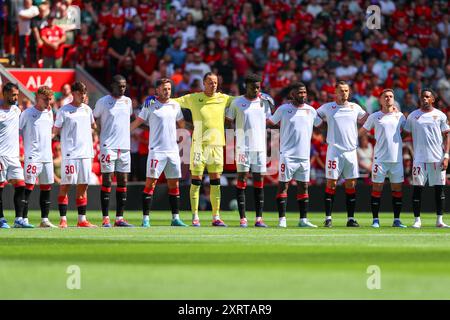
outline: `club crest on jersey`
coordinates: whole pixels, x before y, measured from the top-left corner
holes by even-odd
[[[434,119],[436,121],[438,118],[438,116],[436,115],[431,117],[433,117],[433,121]]]
[[[5,120],[6,119],[6,115],[5,114],[1,114],[3,115],[0,115],[0,120]]]
[[[241,105],[244,109],[246,106],[246,104],[244,103]]]
[[[200,98],[199,99],[198,101],[200,102],[203,102],[204,100]]]
[[[336,109],[336,105],[334,105],[330,108],[335,109]]]

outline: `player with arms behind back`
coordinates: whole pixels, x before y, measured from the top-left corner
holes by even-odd
[[[192,113],[194,128],[190,153],[191,186],[190,191],[190,196],[192,215],[192,226],[200,226],[200,222],[198,212],[200,189],[205,168],[207,169],[210,180],[210,198],[213,216],[212,225],[219,227],[227,227],[220,217],[220,203],[221,199],[220,182],[220,178],[223,171],[223,148],[225,144],[224,124],[225,112],[225,108],[229,106],[234,97],[218,92],[218,78],[216,74],[209,72],[203,76],[204,92],[188,94],[173,100],[180,104],[182,108],[188,108]]]
[[[32,228],[35,227],[23,219],[24,197],[25,182],[24,181],[23,169],[20,162],[19,143],[19,121],[21,112],[17,105],[19,94],[19,89],[17,85],[9,82],[3,86],[2,91],[4,99],[0,105],[0,228],[10,228],[3,214],[2,197],[2,193],[6,180],[14,186],[14,201],[15,215],[14,228]]]
[[[135,129],[145,122],[149,125],[149,151],[147,163],[147,177],[145,187],[142,194],[143,210],[143,227],[150,227],[149,215],[153,199],[153,195],[156,184],[159,177],[164,171],[166,177],[169,191],[169,201],[172,212],[172,226],[187,226],[179,217],[180,198],[179,193],[179,178],[181,178],[181,162],[177,140],[176,124],[180,127],[184,127],[184,119],[181,110],[180,105],[172,99],[170,99],[172,86],[171,81],[165,77],[156,82],[156,91],[158,98],[157,100],[151,97],[147,98],[139,115],[131,125],[131,131]]]
[[[450,143],[448,135],[450,129],[446,115],[438,109],[434,108],[435,96],[434,92],[430,89],[422,89],[420,96],[420,109],[415,110],[408,116],[404,130],[412,133],[414,151],[413,162],[413,209],[415,220],[412,228],[421,228],[421,221],[420,217],[421,205],[421,195],[427,180],[430,187],[434,185],[435,193],[436,215],[437,213],[436,227],[441,228],[446,228],[450,227],[443,222],[443,212],[445,205],[445,199],[444,186],[446,183],[446,170],[448,166],[449,158]]]
[[[393,227],[407,228],[400,222],[400,214],[402,206],[402,184],[404,180],[401,131],[405,124],[406,120],[403,114],[396,109],[394,103],[394,93],[392,89],[386,89],[381,92],[380,98],[381,110],[370,115],[364,125],[360,130],[361,135],[367,135],[374,127],[376,142],[372,170],[372,182],[371,207],[373,218],[372,228],[380,228],[379,218],[380,200],[384,183],[386,177],[388,177],[391,184],[392,196],[392,205],[394,213],[394,218]]]
[[[115,75],[113,79],[111,95],[103,97],[97,101],[93,114],[97,121],[97,125],[100,131],[100,160],[102,176],[102,185],[100,194],[103,220],[102,227],[111,227],[109,216],[109,203],[112,180],[112,175],[115,173],[117,181],[116,194],[116,217],[114,226],[119,227],[133,227],[123,217],[123,213],[126,202],[127,192],[127,175],[131,170],[130,141],[130,119],[132,112],[132,103],[130,98],[124,95],[127,87],[126,79],[120,75]]]
[[[326,219],[324,225],[326,227],[332,227],[332,210],[337,181],[341,175],[345,180],[346,203],[348,216],[347,227],[360,227],[354,217],[356,199],[356,180],[359,176],[359,172],[357,154],[356,150],[358,146],[358,132],[357,127],[358,123],[363,124],[367,118],[368,114],[357,104],[349,101],[350,91],[349,85],[344,81],[339,81],[336,85],[335,93],[336,97],[334,102],[327,103],[321,106],[317,111],[322,120],[326,121],[328,125],[327,134],[327,141],[328,145],[326,161],[326,175],[327,183],[325,193],[325,209]]]
[[[322,125],[322,121],[314,108],[306,103],[307,99],[307,91],[306,86],[302,83],[295,83],[290,86],[289,95],[291,102],[284,104],[279,107],[268,121],[268,125],[272,126],[280,123],[281,130],[280,139],[279,180],[277,199],[277,204],[279,215],[279,227],[287,228],[286,218],[287,196],[290,180],[295,179],[297,183],[297,199],[299,208],[300,218],[298,225],[300,227],[314,228],[318,227],[307,220],[307,212],[309,201],[308,185],[310,178],[310,161],[311,139],[314,126]]]
[[[268,227],[262,220],[262,215],[264,204],[263,175],[266,171],[266,160],[267,156],[266,145],[266,121],[271,115],[271,103],[269,99],[261,97],[261,79],[258,75],[250,74],[245,77],[246,94],[236,98],[226,110],[226,120],[230,123],[236,120],[236,141],[235,152],[237,167],[238,179],[236,188],[236,192],[240,217],[240,227],[248,227],[245,211],[245,190],[247,186],[247,175],[251,169],[253,176],[254,196],[255,204],[256,218],[255,227]]]
[[[90,107],[84,103],[87,99],[87,89],[85,84],[81,82],[75,82],[71,87],[73,98],[72,102],[60,108],[57,114],[53,130],[55,135],[61,134],[62,165],[61,163],[61,183],[58,198],[58,204],[60,215],[60,228],[67,228],[67,220],[66,216],[68,204],[68,192],[71,185],[76,185],[76,204],[78,212],[78,227],[97,227],[86,220],[87,194],[87,190],[92,168],[92,159],[94,155],[92,133],[92,129],[96,128],[95,121]]]
[[[48,86],[41,86],[36,93],[36,105],[27,109],[21,114],[20,121],[20,129],[23,137],[24,145],[24,159],[25,181],[26,185],[25,190],[25,199],[23,217],[27,220],[29,198],[38,178],[40,186],[40,198],[41,220],[40,227],[49,228],[58,228],[50,222],[48,218],[50,207],[50,198],[51,186],[54,182],[54,172],[52,152],[52,141],[53,113],[51,107],[51,103],[53,99],[53,92]]]

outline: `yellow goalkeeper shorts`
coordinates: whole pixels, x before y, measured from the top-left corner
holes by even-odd
[[[190,153],[190,167],[191,175],[196,176],[202,176],[206,167],[208,173],[223,173],[223,146],[211,146],[207,145],[197,146],[192,145]]]

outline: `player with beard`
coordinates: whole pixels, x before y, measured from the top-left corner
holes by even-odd
[[[436,227],[441,228],[450,228],[443,221],[443,212],[445,205],[445,198],[444,187],[446,183],[446,171],[449,160],[450,140],[448,136],[450,129],[446,115],[442,112],[434,107],[436,94],[430,89],[422,89],[420,96],[420,100],[421,104],[420,108],[414,111],[408,116],[404,130],[412,133],[414,151],[413,162],[413,209],[415,220],[412,228],[421,228],[421,221],[420,217],[421,205],[421,195],[426,182],[428,181],[429,186],[434,186],[435,192],[436,216],[437,214]]]
[[[320,126],[322,122],[315,109],[306,103],[307,99],[307,91],[306,86],[302,83],[296,83],[290,86],[289,95],[291,102],[281,105],[267,121],[269,127],[280,123],[280,138],[279,182],[277,198],[277,204],[279,215],[279,222],[278,227],[287,228],[286,215],[288,186],[291,180],[295,179],[297,183],[297,200],[300,214],[299,227],[314,228],[318,227],[307,220],[307,213],[309,201],[308,185],[310,178],[310,161],[311,139],[314,126]]]

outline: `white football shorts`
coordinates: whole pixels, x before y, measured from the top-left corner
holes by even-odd
[[[164,171],[166,179],[176,179],[181,178],[181,162],[180,157],[178,152],[150,152],[148,156],[147,163],[147,172],[146,177],[151,178],[158,179]]]
[[[63,159],[61,167],[61,185],[70,184],[74,185],[79,184],[89,184],[90,180],[90,176],[92,173],[92,158],[85,158],[83,159]]]
[[[279,167],[279,181],[284,182],[290,182],[293,178],[297,181],[306,182],[310,182],[310,159],[303,159],[285,156],[282,154],[280,154]]]
[[[3,182],[9,180],[24,180],[24,176],[23,169],[21,165],[19,157],[14,157],[0,156],[0,182]]]
[[[384,183],[386,177],[389,178],[390,183],[403,183],[404,179],[404,170],[402,162],[374,162],[372,166],[372,183]]]
[[[440,162],[434,163],[427,163],[413,162],[413,169],[412,173],[413,177],[413,185],[420,186],[425,186],[426,182],[428,181],[429,186],[440,185],[446,185],[446,171],[442,169]]]
[[[343,151],[331,146],[329,146],[327,151],[325,167],[326,173],[326,178],[329,179],[338,180],[341,175],[345,179],[357,179],[359,176],[359,169],[358,162],[357,153],[356,149],[351,151]]]
[[[25,161],[24,165],[25,177],[25,183],[35,185],[38,178],[40,185],[46,185],[54,183],[54,169],[53,162],[37,162]]]
[[[111,173],[116,172],[127,173],[131,172],[131,159],[130,150],[110,149],[101,149],[99,156],[99,159],[101,167],[101,173]]]
[[[248,172],[250,171],[256,173],[266,173],[266,152],[262,151],[245,151],[236,149],[236,162],[237,172]]]

